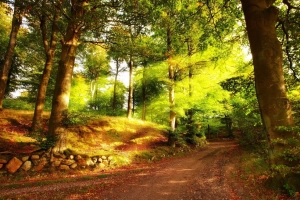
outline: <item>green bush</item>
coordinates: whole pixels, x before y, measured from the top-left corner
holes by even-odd
[[[42,132],[36,131],[38,132],[35,132],[31,133],[31,137],[35,139],[36,141],[36,145],[42,149],[48,150],[49,149],[55,145],[58,140],[58,135],[53,135],[45,134]]]
[[[13,99],[10,98],[4,99],[3,104],[3,108],[9,109],[20,110],[34,110],[35,104],[33,103],[28,102],[26,98],[22,98],[23,97],[19,98]]]
[[[88,120],[93,116],[88,113],[80,112],[69,112],[62,121],[62,124],[67,127],[69,126],[76,125],[80,125],[87,124]]]
[[[177,144],[181,145],[185,144],[185,140],[183,139],[183,135],[182,131],[178,128],[175,129],[175,131],[169,130],[168,129],[169,134],[168,132],[168,141],[169,145],[173,146],[174,148],[176,145]]]

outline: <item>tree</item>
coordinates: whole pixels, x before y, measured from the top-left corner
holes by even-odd
[[[229,100],[229,104],[232,105],[231,119],[233,120],[235,127],[241,131],[243,137],[239,140],[241,144],[254,146],[259,144],[268,145],[267,136],[263,130],[263,127],[261,119],[260,111],[255,91],[254,74],[252,71],[253,65],[250,65],[247,67],[249,71],[244,74],[242,73],[238,76],[227,79],[225,81],[221,82],[221,86],[225,89],[231,92],[231,97]]]
[[[19,77],[24,75],[23,73],[24,66],[22,70],[23,63],[24,65],[23,60],[20,55],[22,52],[18,52],[18,47],[22,49],[22,42],[20,42],[20,38],[22,41],[24,34],[24,30],[23,32],[22,30],[18,32],[18,45],[15,49],[13,54],[12,61],[8,74],[8,78],[5,90],[5,97],[11,97],[11,92],[15,91],[18,86],[20,86]],[[3,44],[7,44],[9,43],[11,28],[12,21],[12,17],[11,13],[13,10],[10,6],[9,4],[1,3],[0,4],[1,13],[0,19],[1,17],[0,30],[0,43]],[[7,49],[7,45],[1,45],[0,50],[1,54],[0,59],[0,69],[2,69]]]
[[[55,89],[52,102],[52,107],[49,125],[49,131],[50,135],[61,135],[63,138],[63,128],[61,124],[62,120],[67,117],[72,77],[76,54],[77,49],[81,41],[88,41],[92,43],[98,43],[102,38],[101,37],[108,18],[113,12],[115,6],[116,8],[118,2],[112,1],[113,2],[107,1],[90,1],[72,0],[70,1],[65,1],[61,9],[65,18],[67,21],[67,26],[63,36],[61,56],[57,73]],[[53,151],[63,151],[64,147],[60,148],[59,143]]]
[[[23,11],[22,5],[22,1],[18,0],[15,0],[13,17],[12,20],[12,24],[10,36],[9,44],[8,44],[4,60],[3,66],[1,67],[0,76],[0,110],[2,110],[2,106],[6,88],[8,77],[9,71],[12,63],[13,55],[17,40],[17,35],[19,30],[22,23]]]
[[[48,83],[50,77],[53,64],[55,58],[55,54],[57,39],[57,33],[58,31],[57,22],[60,15],[59,13],[59,9],[55,8],[53,8],[53,15],[51,21],[52,26],[51,31],[47,30],[47,24],[49,20],[47,20],[47,14],[43,10],[39,19],[40,19],[40,26],[42,34],[42,37],[46,59],[44,68],[42,76],[40,82],[37,96],[36,101],[34,115],[33,117],[31,130],[34,132],[40,129],[41,128],[41,124],[42,116],[44,108]],[[46,0],[43,0],[42,5],[43,9],[47,9],[46,8],[47,5]],[[62,2],[58,2],[58,7],[60,7]],[[50,31],[50,36],[47,35]]]
[[[280,8],[279,21],[276,27],[278,32],[278,35],[283,46],[284,56],[284,65],[288,71],[292,74],[294,80],[290,83],[294,84],[296,79],[299,83],[299,68],[296,67],[296,63],[299,63],[300,59],[300,53],[299,49],[300,40],[299,42],[300,27],[298,23],[300,15],[300,5],[298,1],[294,0],[283,0],[280,4],[281,10]]]
[[[113,88],[113,93],[111,102],[111,106],[114,114],[117,110],[116,110],[117,108],[117,96],[118,92],[117,94],[118,88],[117,90],[118,83],[118,79],[119,73],[124,71],[126,69],[122,68],[121,69],[120,63],[124,60],[117,57],[115,58],[115,62],[116,64],[115,69],[113,73],[114,77]]]
[[[0,27],[0,40],[1,44],[8,44],[9,40],[9,34],[11,30],[11,24],[12,20],[10,15],[7,13],[10,13],[10,8],[7,4],[1,3],[0,4],[0,16],[1,20]],[[1,58],[0,56],[1,64],[4,60],[4,56],[6,51],[6,46],[2,45],[0,46]],[[1,67],[2,65],[2,64],[0,65]]]
[[[127,114],[127,118],[131,118],[133,114],[133,90],[134,92],[133,84],[133,80],[134,68],[137,64],[135,62],[137,56],[136,45],[137,40],[139,36],[143,35],[147,30],[147,26],[149,22],[150,18],[151,10],[149,9],[151,6],[150,2],[147,1],[139,2],[135,0],[128,0],[123,6],[121,14],[117,16],[119,20],[122,25],[121,25],[126,33],[127,43],[126,42],[127,53],[126,51],[128,61],[127,62],[129,70],[129,84],[128,93]]]
[[[156,13],[157,20],[156,24],[157,28],[157,31],[162,35],[164,35],[165,41],[165,48],[166,50],[165,55],[167,60],[168,66],[168,87],[169,95],[168,93],[169,105],[169,126],[171,131],[174,132],[176,127],[176,123],[175,100],[175,68],[174,64],[172,60],[176,50],[175,47],[174,41],[176,33],[175,28],[176,21],[177,17],[177,11],[176,7],[177,5],[177,1],[175,0],[170,1],[172,2],[166,3],[162,2],[157,10],[157,15]]]
[[[77,48],[79,44],[79,40],[83,31],[84,24],[82,20],[84,16],[86,11],[84,5],[88,2],[82,1],[72,0],[69,5],[70,13],[69,19],[66,31],[64,37],[62,41],[62,48],[61,57],[59,62],[59,66],[57,74],[56,81],[55,89],[52,102],[52,107],[50,119],[49,124],[49,132],[51,135],[58,134],[62,134],[61,125],[62,121],[67,115],[72,77]]]
[[[95,102],[96,97],[97,99],[97,93],[99,85],[99,82],[98,84],[100,78],[107,78],[107,77],[109,73],[109,67],[107,55],[106,50],[99,46],[91,44],[86,44],[84,48],[85,49],[84,51],[80,53],[80,56],[84,70],[84,74],[86,78],[90,83],[90,90],[91,98],[90,102],[91,104],[89,105],[91,108],[96,107]]]
[[[126,62],[128,67],[129,73],[129,77],[127,101],[127,118],[131,118],[132,117],[133,107],[133,85],[134,63],[134,59],[135,53],[134,44],[136,36],[134,25],[129,21],[127,22],[128,19],[125,14],[125,17],[121,16],[121,19],[122,23],[115,23],[113,28],[111,30],[111,34],[109,39],[110,45],[110,49],[109,53],[112,57],[116,59],[118,64],[116,67],[117,73],[115,73],[115,80],[117,77],[118,72],[119,74],[119,59]],[[129,12],[128,15],[130,14]]]
[[[161,75],[158,71],[157,67],[152,66],[156,64],[149,64],[144,63],[144,66],[138,69],[136,74],[135,81],[135,89],[134,93],[135,99],[134,103],[137,108],[136,110],[140,112],[141,118],[143,120],[145,120],[153,113],[149,110],[149,112],[147,108],[151,103],[151,102],[158,98],[160,94],[164,92],[165,86],[165,81],[164,81],[162,76]]]
[[[253,59],[255,79],[255,86],[263,123],[271,140],[271,144],[274,139],[279,138],[286,138],[291,136],[291,133],[278,131],[276,128],[280,126],[293,126],[294,124],[291,106],[287,97],[285,83],[284,81],[282,48],[280,43],[277,38],[275,27],[278,17],[279,10],[274,6],[273,7],[274,0],[270,1],[265,0],[261,1],[253,0],[242,0],[242,6],[245,18],[250,46]],[[274,144],[274,154],[276,154],[280,151],[278,146]],[[271,160],[275,163],[274,156]]]
[[[76,112],[83,112],[87,110],[88,106],[88,98],[87,98],[89,95],[89,85],[84,77],[84,75],[80,73],[77,73],[73,75],[71,93],[70,92],[69,110]]]

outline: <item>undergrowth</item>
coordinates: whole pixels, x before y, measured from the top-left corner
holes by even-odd
[[[242,163],[243,173],[243,178],[251,181],[254,185],[258,183],[262,185],[266,188],[274,191],[279,194],[286,194],[290,197],[296,199],[300,196],[297,196],[300,188],[300,134],[299,128],[291,128],[294,130],[289,130],[285,127],[279,127],[279,129],[284,129],[284,131],[294,132],[293,137],[282,139],[273,140],[272,143],[281,147],[280,153],[276,154],[272,153],[271,147],[266,137],[266,133],[261,129],[249,130],[242,133],[239,141],[246,153],[243,157]],[[272,164],[270,154],[276,160],[277,164]]]

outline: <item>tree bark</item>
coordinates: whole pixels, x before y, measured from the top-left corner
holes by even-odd
[[[42,16],[40,25],[42,33],[43,42],[46,56],[46,60],[42,77],[40,82],[35,108],[34,115],[31,128],[33,132],[38,131],[41,127],[42,117],[44,109],[45,102],[48,83],[50,78],[52,68],[55,57],[55,53],[57,41],[57,33],[58,29],[56,24],[58,17],[58,10],[54,15],[52,23],[52,30],[50,38],[50,44],[48,44],[47,32],[46,23],[47,23],[45,14]],[[44,1],[43,3],[45,3],[45,0]]]
[[[9,42],[4,59],[4,63],[1,69],[0,74],[0,110],[2,110],[3,99],[4,99],[7,84],[9,73],[10,67],[11,69],[13,55],[14,51],[17,41],[17,35],[19,31],[20,27],[22,23],[22,10],[19,6],[19,4],[23,1],[17,0],[15,0],[14,12],[13,15],[12,24]]]
[[[146,95],[147,97],[146,88],[146,76],[145,78],[146,74],[145,76],[146,67],[144,65],[143,70],[142,86],[142,120],[145,121],[146,119]]]
[[[128,99],[127,116],[127,118],[131,118],[132,117],[133,101],[133,59],[131,54],[130,56],[128,65],[129,67],[129,82]]]
[[[167,29],[167,42],[168,58],[168,62],[169,80],[170,84],[169,85],[169,96],[170,112],[169,116],[170,116],[169,120],[169,124],[171,131],[175,131],[176,119],[176,114],[174,110],[175,108],[175,82],[174,80],[175,76],[174,67],[171,60],[172,60],[173,49],[172,48],[172,42],[171,40],[172,36],[171,29],[169,26]]]
[[[193,66],[190,62],[188,67],[189,71],[189,74],[188,72],[189,80],[189,96],[191,99],[193,92],[192,82],[193,76]],[[191,39],[188,38],[187,41],[187,43],[188,55],[190,61],[193,54],[194,49],[193,44],[191,40]]]
[[[275,27],[278,17],[279,10],[273,6],[274,0],[241,0],[246,23],[254,67],[256,93],[260,108],[263,122],[271,141],[277,138],[285,138],[291,135],[287,132],[284,133],[276,130],[276,127],[281,126],[289,126],[294,125],[291,106],[287,98],[283,69],[283,54],[280,42],[278,41]],[[279,149],[274,145],[274,153]]]
[[[49,124],[49,135],[57,135],[64,138],[64,129],[62,125],[62,121],[67,115],[71,88],[71,84],[76,53],[77,48],[79,44],[79,40],[82,33],[83,23],[81,23],[81,18],[85,15],[84,6],[85,1],[73,0],[71,3],[71,15],[68,24],[67,28],[66,33],[62,42],[62,48],[61,57],[59,62],[59,66],[57,74],[56,81],[55,89],[52,102],[52,107],[50,119]],[[52,151],[64,151],[63,147],[57,146]]]
[[[95,95],[97,91],[97,84],[95,80],[92,80],[90,83],[91,99],[91,106],[93,110],[94,110],[98,109],[95,107],[97,107],[95,103],[95,98],[96,100],[95,96],[97,95]]]
[[[194,112],[193,108],[189,108],[186,112],[187,120],[186,129],[187,127],[187,138],[190,143],[194,144],[194,137],[196,134],[194,127],[195,126],[193,118],[194,114]],[[190,62],[188,67],[189,87],[189,98],[191,102],[191,100],[193,93],[192,78],[193,80],[193,67],[191,63]],[[192,41],[188,37],[187,42],[188,56],[190,61],[194,49]]]
[[[119,58],[117,58],[116,61],[116,70],[114,82],[113,94],[112,105],[113,112],[115,112],[117,107],[117,83],[119,71],[120,66],[119,62]]]

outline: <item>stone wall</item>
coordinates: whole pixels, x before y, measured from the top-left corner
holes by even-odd
[[[25,172],[30,171],[36,171],[36,172],[44,170],[62,170],[79,169],[83,169],[89,167],[93,167],[106,168],[114,164],[114,160],[112,156],[100,156],[102,155],[90,157],[83,155],[69,155],[57,153],[53,153],[53,154],[48,151],[38,151],[40,152],[35,152],[31,154],[26,155],[22,155],[0,154],[0,171],[3,173],[7,172],[11,174],[18,172],[25,171]]]

